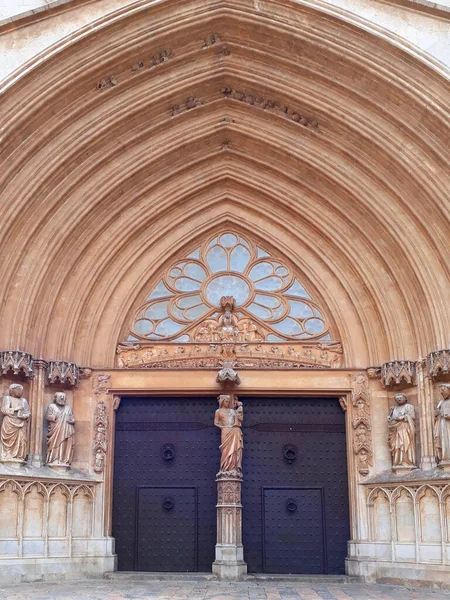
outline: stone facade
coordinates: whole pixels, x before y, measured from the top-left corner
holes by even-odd
[[[9,460],[0,463],[0,577],[5,580],[71,577],[113,571],[116,564],[112,534],[112,493],[115,414],[123,395],[215,394],[239,384],[239,394],[337,396],[346,414],[351,529],[346,572],[368,580],[401,579],[450,584],[449,478],[435,423],[440,384],[449,382],[450,291],[448,230],[450,21],[448,7],[422,2],[334,1],[318,6],[272,0],[200,0],[148,2],[74,1],[47,3],[31,0],[22,7],[35,12],[18,15],[8,8],[0,25],[2,148],[0,178],[2,237],[0,358],[2,397],[14,397],[9,388],[20,385],[28,406],[4,402],[3,451],[10,446]],[[238,578],[245,572],[240,534],[241,518],[240,476],[230,483],[219,477],[219,534],[216,573],[228,551]],[[47,408],[62,391],[67,402],[66,432],[47,440]],[[62,440],[69,440],[58,464],[46,465],[47,454]],[[220,303],[221,268],[237,300]],[[407,394],[408,413],[393,409],[398,394]],[[208,264],[209,246],[217,246],[216,258]],[[235,237],[235,248],[214,239]],[[27,428],[10,443],[23,419]],[[223,256],[228,262],[224,270],[213,262]]]

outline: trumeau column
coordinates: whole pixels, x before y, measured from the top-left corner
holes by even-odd
[[[212,567],[212,571],[220,580],[239,580],[247,573],[247,566],[243,558],[242,531],[242,506],[241,502],[243,438],[241,427],[243,419],[243,407],[234,394],[221,394],[219,398],[219,408],[216,412],[214,424],[221,429],[221,457],[220,470],[216,477],[218,491],[216,559]]]
[[[45,394],[46,372],[48,363],[42,359],[34,359],[33,363],[35,375],[30,384],[30,399],[31,421],[30,450],[29,448],[29,460],[32,466],[41,467],[45,462],[43,455],[44,408],[45,402]]]
[[[418,398],[419,420],[419,428],[421,451],[421,456],[420,469],[425,470],[436,467],[436,461],[433,437],[434,410],[433,389],[431,377],[429,373],[426,359],[417,360],[416,367],[417,389]]]

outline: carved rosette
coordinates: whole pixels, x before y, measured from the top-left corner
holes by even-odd
[[[33,359],[32,355],[26,352],[9,350],[0,352],[0,364],[1,374],[4,375],[11,371],[15,374],[23,373],[27,378],[34,378]]]
[[[81,378],[80,369],[77,364],[71,362],[55,360],[48,363],[47,372],[48,383],[52,384],[58,382],[72,386],[77,386]]]
[[[408,360],[395,360],[384,363],[381,368],[381,382],[384,387],[391,387],[403,385],[415,385],[416,379],[416,362]]]
[[[100,400],[96,407],[94,415],[94,432],[93,455],[93,468],[96,473],[101,473],[104,471],[106,454],[108,447],[107,433],[108,425],[108,418],[106,405],[104,401]]]
[[[433,378],[437,378],[441,375],[448,375],[450,372],[450,349],[445,349],[443,350],[435,351],[428,354],[427,359],[428,371],[429,375]]]
[[[368,378],[366,374],[361,372],[353,376],[351,384],[352,388],[352,409],[351,420],[353,432],[353,449],[356,460],[356,467],[361,476],[367,476],[373,463],[372,435],[371,416],[371,401],[369,389]]]

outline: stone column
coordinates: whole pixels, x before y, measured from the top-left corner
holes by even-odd
[[[242,513],[241,494],[242,476],[238,473],[225,473],[219,472],[216,479],[218,492],[217,517],[217,541],[215,555],[216,559],[212,567],[212,571],[220,580],[240,580],[247,572],[247,566],[243,558],[242,531]]]
[[[428,372],[426,360],[418,360],[416,364],[417,391],[418,395],[419,423],[421,454],[420,469],[425,470],[436,467],[436,460],[433,436],[434,412],[433,388],[431,378]]]
[[[46,376],[47,362],[42,359],[34,359],[33,363],[35,374],[30,383],[30,397],[31,427],[29,457],[29,461],[33,467],[41,467],[45,462],[43,455],[43,441],[44,419],[45,389],[45,380]]]

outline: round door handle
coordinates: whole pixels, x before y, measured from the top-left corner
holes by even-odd
[[[289,499],[286,503],[286,508],[288,512],[293,513],[297,511],[297,504],[294,499]]]
[[[163,460],[169,463],[174,461],[176,454],[175,446],[172,444],[165,444],[162,448],[162,456]]]
[[[164,510],[169,511],[173,509],[175,505],[174,500],[171,498],[165,498],[163,501],[163,506]]]
[[[296,460],[297,456],[297,450],[296,446],[289,444],[290,445],[286,445],[283,449],[283,454],[285,461],[289,464],[291,464]]]

